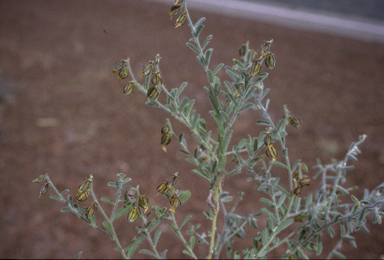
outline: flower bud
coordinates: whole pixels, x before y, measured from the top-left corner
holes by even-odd
[[[171,189],[170,185],[169,187],[169,183],[167,180],[166,182],[159,185],[156,190],[157,190],[158,193],[165,194],[170,190],[168,189]]]
[[[176,172],[176,174],[175,172],[169,180],[169,181],[168,185],[171,187],[174,187],[176,185],[177,181],[178,177],[179,179],[178,172]]]
[[[265,60],[265,64],[267,68],[272,69],[274,68],[276,64],[276,60],[275,59],[274,54],[273,54],[270,52],[268,52]]]
[[[129,94],[133,93],[134,89],[134,82],[132,81],[124,87],[123,92],[123,93],[128,95]]]
[[[159,77],[159,72],[156,72],[152,78],[151,81],[154,86],[161,86],[162,84],[162,80],[160,76]]]
[[[139,206],[144,209],[144,213],[146,213],[146,211],[147,211],[149,207],[148,206],[148,197],[147,199],[145,195],[139,195]]]
[[[138,207],[133,207],[135,208],[132,208],[130,212],[128,214],[127,218],[129,222],[133,222],[137,220],[139,216],[139,212]]]
[[[147,92],[147,96],[149,100],[154,100],[158,97],[160,92],[159,93],[159,89],[155,86],[154,86],[150,88],[149,88]]]
[[[85,202],[88,198],[88,191],[83,192],[79,191],[78,192],[76,196],[76,200],[80,202]]]
[[[112,72],[115,73],[117,71],[122,69],[124,65],[125,62],[122,60],[115,63],[115,64]]]
[[[186,19],[186,17],[187,13],[185,12],[181,14],[176,21],[176,25],[175,28],[177,28],[181,26],[185,23]]]
[[[46,193],[48,191],[49,187],[49,183],[45,183],[47,184],[43,185],[40,191],[40,193],[39,197],[40,197]]]
[[[92,216],[96,212],[98,203],[96,202],[94,202],[90,207],[89,205],[87,212],[88,218]]]
[[[262,60],[255,60],[252,66],[251,71],[251,75],[252,77],[259,74],[260,72],[261,74],[262,68],[260,62]]]
[[[119,81],[128,77],[128,68],[123,68],[119,71],[118,78]]]
[[[150,75],[152,72],[154,68],[154,61],[149,61],[148,63],[144,65],[142,70],[141,73],[141,78],[146,75]]]

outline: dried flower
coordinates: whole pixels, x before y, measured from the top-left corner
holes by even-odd
[[[169,132],[169,128],[168,124],[167,124],[163,126],[161,130],[161,134],[168,134]]]
[[[288,122],[294,127],[299,127],[301,124],[300,120],[297,118],[293,116],[289,116],[288,118]]]
[[[260,48],[260,55],[261,53],[260,59],[263,59],[267,52],[269,52],[270,48],[270,46],[273,42],[273,39],[269,40],[271,41],[264,41],[263,45]]]
[[[264,143],[266,147],[267,145],[267,148],[270,144],[271,146],[272,139],[269,133],[266,133],[265,137],[264,138]]]
[[[304,175],[302,179],[300,179],[299,184],[301,187],[308,186],[310,185],[310,179],[309,181],[308,176]]]
[[[149,100],[154,100],[158,97],[160,92],[159,91],[158,87],[154,86],[150,88],[149,88],[147,92],[147,96]]]
[[[302,214],[295,216],[294,219],[295,222],[303,222],[307,214],[306,213],[302,213]]]
[[[43,185],[40,191],[40,195],[38,196],[40,197],[45,194],[48,190],[49,186],[49,183],[45,183],[47,184]]]
[[[148,198],[144,195],[139,195],[139,206],[144,209],[144,213],[147,213],[145,212],[149,209],[148,204]]]
[[[141,73],[141,78],[146,75],[150,75],[152,72],[154,68],[154,61],[149,61],[148,63],[144,65],[142,70]]]
[[[278,155],[276,150],[272,145],[268,145],[266,150],[265,153],[267,156],[268,157],[272,159],[272,163],[273,162],[276,160],[277,156]]]
[[[186,12],[185,12],[181,14],[176,21],[176,25],[175,28],[177,28],[181,26],[185,23],[187,14]]]
[[[175,4],[171,7],[171,11],[169,13],[171,19],[173,19],[173,16],[179,14],[181,10],[181,4]]]
[[[244,56],[246,51],[246,46],[244,43],[239,49],[239,56]]]
[[[92,216],[96,212],[98,203],[96,202],[94,202],[90,207],[89,205],[87,212],[88,218]]]
[[[177,181],[178,177],[179,179],[178,172],[175,172],[169,180],[168,184],[170,187],[174,187],[176,185]]]
[[[159,75],[160,72],[156,72],[156,74],[155,72],[151,80],[151,81],[154,86],[161,86],[162,84],[162,80],[160,76]]]
[[[296,186],[298,187],[294,188],[293,192],[296,196],[301,197],[301,187],[300,186]]]
[[[170,203],[172,207],[171,209],[170,207],[170,211],[174,213],[175,213],[176,206],[177,208],[181,203],[181,202],[176,193],[174,193],[174,194],[170,199]]]
[[[265,64],[267,68],[272,69],[274,68],[276,64],[276,60],[275,59],[274,54],[273,54],[270,52],[268,52],[265,60]]]
[[[113,72],[114,73],[117,71],[122,69],[125,64],[125,61],[121,60],[115,63],[112,73]]]
[[[139,216],[139,212],[138,207],[133,207],[131,211],[128,214],[127,218],[129,222],[133,222],[137,220]]]
[[[119,71],[118,78],[119,81],[128,77],[128,68],[123,68]]]
[[[83,191],[85,192],[78,191],[77,195],[76,196],[76,200],[80,202],[84,202],[88,199],[89,191]]]
[[[255,60],[252,66],[251,71],[251,75],[252,77],[259,74],[259,72],[260,74],[262,70],[261,63],[260,65],[261,60]]]
[[[156,190],[158,190],[156,191],[162,194],[166,194],[171,188],[169,185],[169,183],[167,180],[166,182],[159,185]]]
[[[44,175],[40,175],[40,176],[32,181],[34,183],[41,183],[45,181],[45,176]]]
[[[81,192],[85,192],[89,190],[89,187],[93,179],[93,175],[91,174],[88,180],[88,178],[85,178],[85,181],[84,181],[79,185],[78,190],[79,194]]]
[[[130,83],[125,86],[123,90],[124,94],[128,94],[126,95],[133,93],[134,89],[134,83],[132,80]]]

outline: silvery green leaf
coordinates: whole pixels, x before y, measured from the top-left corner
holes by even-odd
[[[267,246],[269,237],[269,232],[267,228],[264,228],[262,231],[262,242],[263,246]]]
[[[192,50],[198,54],[200,53],[198,49],[197,50],[197,46],[196,48],[192,43],[188,42],[185,44],[192,49]]]
[[[255,123],[266,126],[271,126],[269,122],[261,120],[259,120]]]
[[[275,233],[279,233],[281,231],[286,228],[294,222],[294,220],[293,219],[289,219],[285,221],[279,225],[275,231]]]
[[[206,38],[201,46],[201,47],[203,50],[212,38],[213,36],[212,35],[208,35],[207,38]]]
[[[117,211],[113,217],[112,221],[113,221],[120,217],[127,212],[133,208],[134,204],[135,203],[130,203],[125,205]]]
[[[205,53],[204,62],[205,60],[205,66],[207,67],[209,65],[213,49],[211,48],[209,48]]]
[[[178,109],[180,110],[178,111],[183,111],[185,107],[188,103],[189,102],[189,98],[185,97],[184,97],[181,103],[182,104],[180,104]]]
[[[142,249],[138,252],[141,253],[146,254],[154,257],[157,258],[155,254],[151,251],[146,249]]]
[[[52,199],[56,200],[61,201],[61,198],[58,197],[54,195],[53,195],[48,196]]]
[[[112,228],[113,230],[111,223],[107,221],[106,221],[102,223],[103,225],[107,230],[112,237],[113,232],[112,231]]]
[[[114,205],[114,202],[108,198],[104,196],[102,198],[101,196],[101,201],[107,202],[108,203]]]
[[[224,65],[224,63],[221,63],[214,69],[213,74],[214,76]]]
[[[194,35],[197,39],[205,26],[201,24],[200,23],[197,27],[197,30],[195,26],[196,32],[195,30]]]
[[[206,19],[207,18],[203,17],[199,19],[194,25],[194,26],[195,31],[197,27],[198,28],[199,25],[203,23]]]

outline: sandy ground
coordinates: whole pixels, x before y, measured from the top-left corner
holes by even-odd
[[[95,176],[94,185],[98,196],[113,197],[115,191],[105,183],[115,180],[116,173],[123,172],[133,179],[131,186],[140,185],[140,191],[148,196],[152,205],[169,206],[161,196],[156,196],[155,188],[175,171],[181,172],[177,188],[192,191],[192,198],[178,209],[177,216],[180,221],[187,215],[194,215],[190,222],[204,224],[200,230],[208,232],[209,222],[201,212],[207,208],[206,203],[208,183],[191,173],[193,166],[185,161],[176,142],[170,143],[167,154],[160,149],[159,132],[168,116],[178,133],[190,131],[164,112],[145,105],[146,97],[138,92],[126,97],[122,92],[123,85],[110,70],[118,59],[130,57],[133,70],[137,78],[143,65],[158,53],[162,56],[161,65],[163,81],[168,88],[178,87],[184,81],[190,82],[184,94],[196,100],[196,109],[208,122],[208,128],[214,126],[209,114],[210,105],[202,86],[207,85],[206,77],[194,55],[185,44],[191,36],[187,26],[176,29],[168,14],[170,6],[142,1],[0,1],[0,147],[0,167],[3,178],[0,184],[1,212],[0,255],[4,258],[75,258],[79,250],[84,252],[83,258],[120,258],[112,240],[91,228],[72,214],[60,212],[62,205],[46,196],[38,199],[39,185],[32,184],[31,180],[47,172],[59,189],[69,188],[74,196],[79,183],[91,173]],[[361,147],[362,153],[354,171],[350,172],[347,187],[357,185],[371,190],[384,180],[383,166],[384,162],[383,79],[384,45],[242,20],[192,10],[192,19],[208,16],[202,36],[214,35],[210,45],[214,50],[211,64],[214,68],[220,62],[231,65],[240,45],[249,40],[252,48],[257,49],[264,40],[275,39],[272,48],[278,64],[264,83],[271,89],[269,96],[271,102],[269,110],[275,120],[282,116],[284,103],[302,121],[301,130],[289,128],[287,141],[292,161],[301,158],[311,168],[318,157],[324,162],[330,162],[331,158],[342,159],[350,144],[362,134],[368,134],[368,139]],[[384,237],[383,226],[374,225],[369,221],[370,235],[360,231],[355,235],[359,249],[354,249],[346,242],[340,251],[349,258],[377,258],[384,253],[382,246]],[[234,195],[242,189],[247,193],[246,199],[240,204],[237,214],[244,215],[260,209],[259,194],[254,191],[255,182],[246,183],[247,174],[241,173],[226,182],[224,188]],[[259,112],[246,111],[235,124],[233,144],[249,134],[256,136],[263,128],[254,124],[260,118]],[[173,237],[172,232],[164,223],[160,250],[168,249],[167,258],[184,258],[182,244]],[[123,245],[127,245],[137,233],[134,227],[123,217],[116,222],[117,231]],[[237,240],[234,246],[251,247],[252,235],[244,241]],[[329,250],[337,243],[324,234],[324,247]],[[207,248],[203,245],[197,245],[196,252],[199,257],[206,257]],[[56,118],[52,126],[41,124],[41,118]],[[282,169],[276,169],[274,175],[286,178]],[[352,193],[361,199],[362,189]],[[188,144],[195,145],[193,139],[187,138]],[[137,253],[134,257],[147,257]],[[158,99],[164,103],[164,95]],[[317,172],[311,169],[310,176]],[[149,248],[144,242],[142,248]]]

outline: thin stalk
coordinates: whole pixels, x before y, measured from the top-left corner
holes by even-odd
[[[90,221],[75,210],[72,205],[70,205],[66,204],[65,202],[66,200],[65,199],[57,189],[53,183],[50,179],[47,173],[45,176],[45,178],[50,185],[51,188],[55,191],[56,195],[58,195],[62,202],[64,202],[69,209],[70,207],[71,212],[72,212],[81,219],[85,221],[92,227],[104,234],[110,237],[112,236],[94,224],[91,224]]]
[[[178,226],[175,218],[175,214],[172,212],[171,214],[173,223],[174,225],[177,229],[177,234],[180,238],[190,254],[191,254],[194,259],[198,259],[197,258],[193,251],[191,247],[188,246],[188,244],[184,238]]]
[[[113,221],[110,220],[113,218],[109,219],[108,217],[98,201],[96,196],[93,190],[93,186],[91,182],[90,187],[90,192],[93,199],[98,205],[99,210],[107,222],[110,224],[112,233],[112,238],[115,242],[117,246],[123,250],[120,251],[124,259],[129,259],[128,258],[123,249],[118,238],[115,230],[113,225]]]

